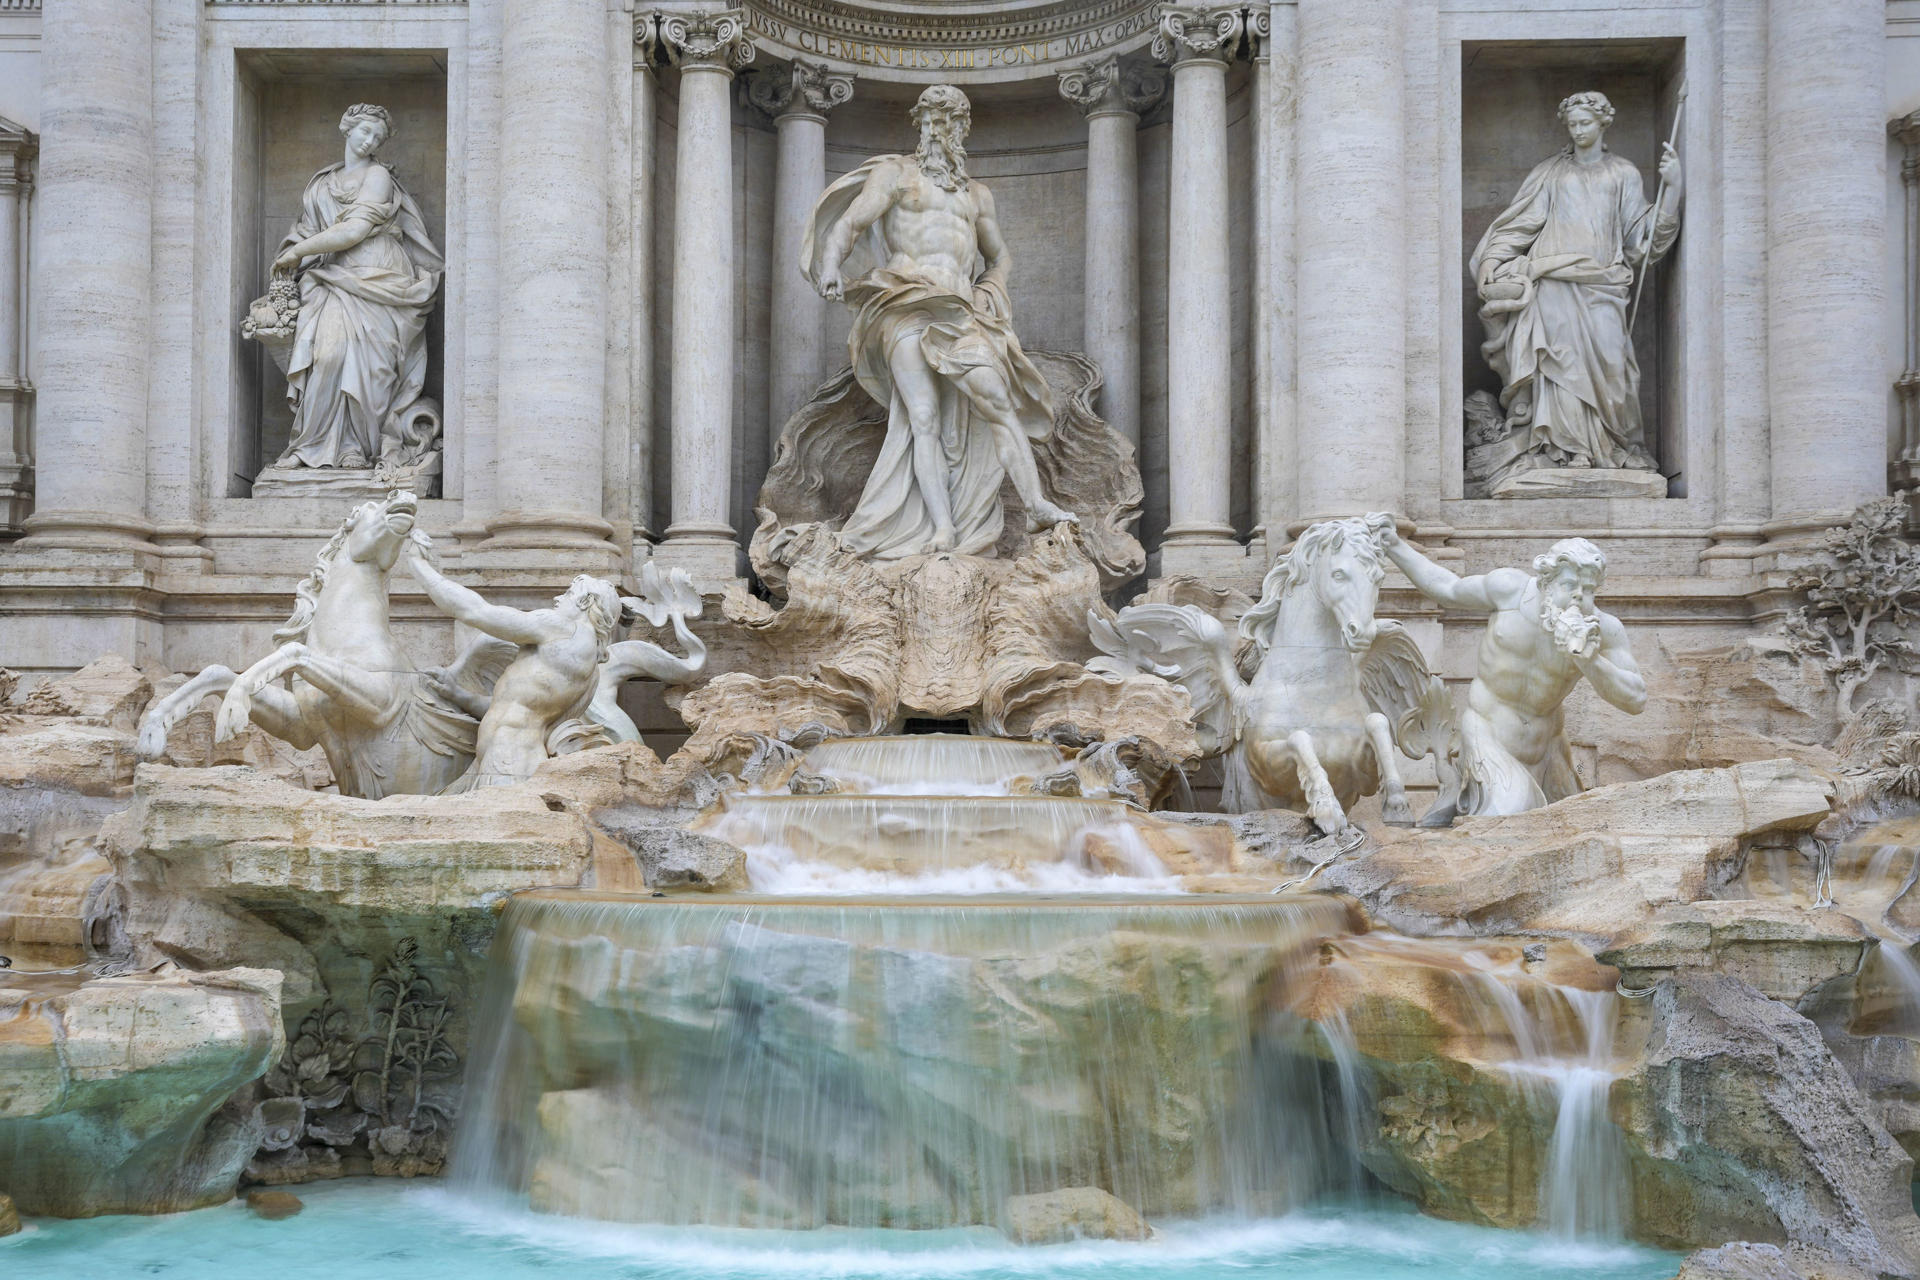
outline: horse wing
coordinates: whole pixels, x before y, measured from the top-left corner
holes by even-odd
[[[1149,603],[1122,608],[1110,624],[1089,612],[1090,629],[1095,645],[1111,657],[1088,664],[1095,670],[1122,673],[1133,669],[1157,675],[1182,687],[1188,693],[1202,750],[1210,756],[1228,748],[1237,736],[1236,700],[1244,684],[1235,668],[1233,645],[1220,621],[1196,606]]]
[[[453,662],[438,672],[447,683],[464,694],[482,699],[490,698],[495,683],[518,654],[520,646],[513,642],[489,636],[480,636],[460,653]]]
[[[1402,625],[1391,621],[1380,621],[1373,644],[1359,662],[1358,677],[1363,695],[1370,707],[1388,718],[1397,745],[1416,760],[1431,751],[1437,725],[1427,723],[1437,715],[1450,718],[1450,705],[1443,683],[1434,675],[1421,649]]]

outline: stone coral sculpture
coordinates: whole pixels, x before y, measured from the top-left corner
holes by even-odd
[[[1392,518],[1371,516],[1311,525],[1265,577],[1261,600],[1238,621],[1239,636],[1253,645],[1259,663],[1250,679],[1243,679],[1235,661],[1235,644],[1217,618],[1196,605],[1148,603],[1121,609],[1112,622],[1090,615],[1094,642],[1107,656],[1089,665],[1099,672],[1149,671],[1187,689],[1204,752],[1226,756],[1230,774],[1244,772],[1252,790],[1243,807],[1304,807],[1318,827],[1331,834],[1348,828],[1347,811],[1359,797],[1384,790],[1387,821],[1409,825],[1413,819],[1395,761],[1395,746],[1425,755],[1426,739],[1416,733],[1425,716],[1444,708],[1445,693],[1411,638],[1399,624],[1374,618],[1384,566],[1383,540]]]
[[[1798,654],[1820,660],[1836,687],[1842,716],[1852,717],[1856,693],[1883,668],[1913,671],[1920,653],[1905,630],[1920,611],[1920,549],[1904,537],[1907,502],[1898,494],[1861,505],[1848,524],[1829,530],[1821,543],[1828,562],[1793,577],[1788,585],[1805,596],[1805,603],[1790,611],[1782,625],[1789,644]]]

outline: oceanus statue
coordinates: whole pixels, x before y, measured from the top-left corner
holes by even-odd
[[[1411,825],[1412,815],[1395,759],[1395,747],[1418,759],[1450,738],[1448,693],[1403,626],[1374,618],[1386,557],[1381,528],[1391,528],[1391,516],[1372,515],[1313,524],[1265,576],[1261,600],[1238,621],[1238,637],[1258,663],[1250,679],[1242,677],[1234,640],[1215,616],[1194,605],[1144,604],[1122,608],[1111,623],[1091,614],[1092,639],[1107,656],[1088,665],[1119,675],[1138,669],[1160,675],[1188,691],[1203,752],[1222,756],[1228,772],[1225,802],[1235,808],[1301,807],[1329,835],[1349,827],[1348,811],[1360,797],[1384,791],[1384,816],[1391,825]]]

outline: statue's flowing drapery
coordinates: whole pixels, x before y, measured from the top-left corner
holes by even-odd
[[[315,259],[301,277],[301,298],[294,342],[287,368],[288,397],[295,414],[289,444],[276,465],[316,467],[371,466],[380,454],[383,428],[422,396],[428,360],[425,330],[445,262],[430,241],[418,206],[394,178],[394,201],[384,203],[359,200],[357,183],[343,176],[338,162],[316,173],[305,188],[301,218],[280,245],[280,251],[347,219],[367,219],[373,229],[357,246]]]
[[[1634,272],[1666,254],[1678,232],[1678,217],[1663,209],[1656,213],[1645,198],[1641,176],[1633,164],[1608,152],[1592,163],[1577,162],[1570,148],[1534,167],[1507,208],[1492,221],[1472,255],[1469,269],[1478,280],[1484,263],[1494,263],[1492,279],[1516,298],[1487,300],[1479,311],[1485,328],[1484,357],[1502,380],[1501,402],[1511,429],[1506,464],[1528,454],[1542,455],[1550,465],[1652,469],[1655,462],[1646,451],[1639,400],[1639,373],[1626,323]]]
[[[990,428],[974,420],[967,392],[958,381],[974,368],[987,367],[998,370],[1011,397],[1014,415],[1029,440],[1045,440],[1053,430],[1053,411],[1045,378],[1026,356],[1010,324],[1010,307],[1003,287],[991,282],[976,284],[969,298],[929,274],[895,262],[879,222],[868,231],[868,248],[878,266],[848,283],[844,295],[856,312],[849,338],[850,358],[861,386],[889,411],[887,434],[856,508],[840,531],[845,542],[860,554],[885,561],[926,552],[935,530],[915,477],[912,433],[905,407],[893,388],[888,358],[899,342],[916,339],[927,362],[941,378],[941,441],[959,554],[989,554],[1001,535],[1003,514],[999,493],[1005,474]],[[811,279],[818,283],[821,255],[830,229],[844,215],[874,169],[889,162],[913,163],[911,157],[882,156],[873,158],[829,186],[816,206],[801,256]],[[969,275],[979,278],[978,262]]]

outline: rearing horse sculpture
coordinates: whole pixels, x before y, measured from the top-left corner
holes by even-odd
[[[407,539],[426,540],[414,527],[418,502],[411,493],[399,492],[356,507],[318,555],[313,569],[296,590],[296,606],[287,623],[273,634],[279,648],[238,675],[224,666],[210,666],[149,709],[141,722],[138,745],[142,759],[161,757],[169,730],[206,696],[225,693],[214,730],[217,742],[236,735],[249,722],[299,748],[322,746],[342,793],[367,799],[396,794],[436,794],[461,775],[472,758],[477,723],[436,688],[436,683],[483,696],[515,650],[486,638],[474,644],[447,670],[417,671],[402,654],[388,622],[388,578]]]
[[[1331,835],[1349,826],[1346,812],[1360,797],[1384,790],[1383,815],[1390,824],[1410,825],[1413,818],[1395,760],[1395,744],[1415,758],[1426,754],[1449,715],[1446,692],[1403,627],[1374,617],[1386,560],[1375,529],[1390,516],[1377,515],[1313,524],[1265,576],[1261,600],[1238,621],[1239,637],[1253,646],[1259,664],[1250,681],[1241,677],[1234,647],[1219,619],[1195,606],[1145,604],[1122,609],[1112,623],[1090,616],[1095,644],[1111,657],[1089,664],[1103,670],[1148,670],[1183,686],[1190,696],[1203,750],[1226,757],[1230,792],[1252,786],[1238,807],[1304,807],[1317,826]]]

